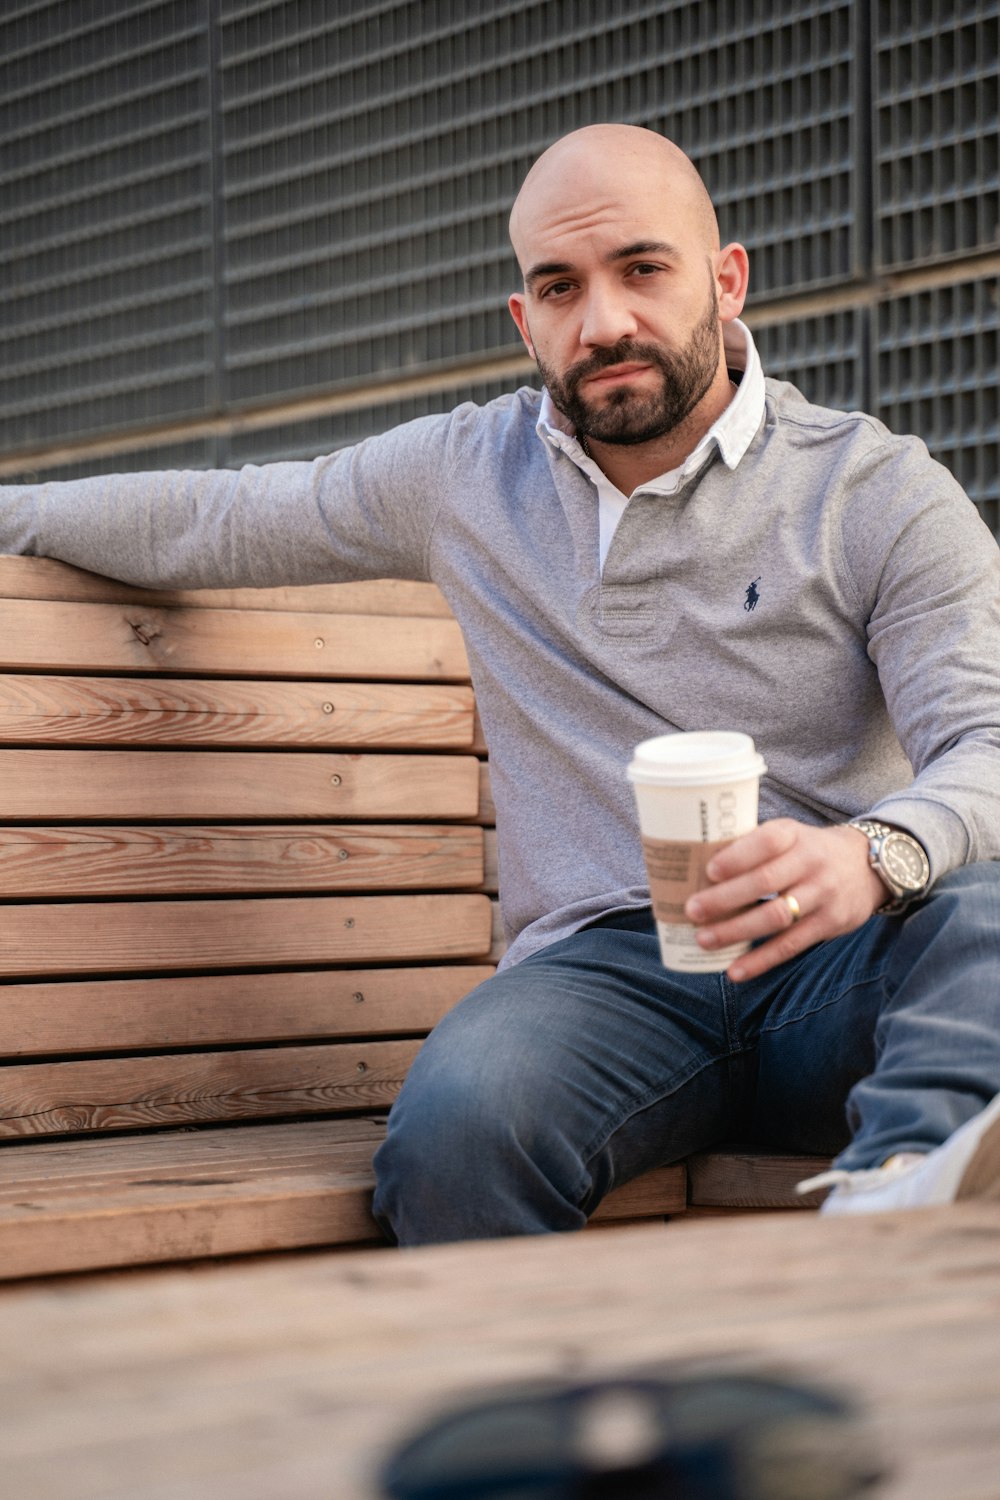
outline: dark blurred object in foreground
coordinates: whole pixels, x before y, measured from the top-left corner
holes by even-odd
[[[405,1443],[388,1461],[382,1476],[385,1493],[394,1500],[505,1500],[509,1497],[534,1500],[851,1500],[878,1482],[882,1474],[855,1409],[840,1397],[813,1387],[756,1376],[717,1374],[669,1378],[627,1377],[573,1385],[542,1383],[501,1393],[447,1413]]]

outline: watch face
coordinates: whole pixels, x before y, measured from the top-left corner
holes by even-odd
[[[904,835],[893,832],[886,836],[882,847],[881,858],[891,878],[905,891],[918,891],[925,885],[929,876],[929,867],[923,853],[917,844]]]

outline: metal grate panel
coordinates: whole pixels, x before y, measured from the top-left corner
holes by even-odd
[[[225,448],[223,461],[226,467],[237,468],[246,463],[258,464],[286,460],[308,459],[346,447],[398,425],[423,416],[448,412],[467,400],[482,405],[515,388],[518,382],[498,380],[471,384],[441,393],[431,393],[379,403],[361,409],[255,431],[234,434]]]
[[[875,335],[879,399],[878,414],[893,431],[921,435],[935,457],[948,466],[976,504],[996,535],[1000,534],[1000,285],[995,277],[917,292],[887,301],[879,307]]]
[[[763,0],[719,0],[711,5],[623,0],[610,12],[604,0],[516,0],[475,9],[457,0],[394,0],[336,8],[278,0],[223,0],[220,41],[225,190],[226,399],[234,404],[448,364],[458,357],[510,349],[518,343],[504,303],[518,276],[507,242],[506,220],[516,188],[533,157],[556,136],[579,125],[610,118],[648,124],[674,135],[700,162],[723,211],[740,208],[726,234],[744,238],[753,253],[756,295],[848,280],[859,265],[853,137],[865,72],[858,65],[852,0],[813,0],[776,8]]]
[[[518,275],[505,238],[508,208],[529,161],[558,134],[601,118],[651,125],[680,141],[700,165],[721,212],[724,236],[742,239],[752,253],[752,304],[870,279],[873,227],[881,269],[947,260],[1000,246],[997,92],[1000,0],[786,0],[616,0],[355,0],[102,0],[10,0],[0,16],[0,447],[16,449],[357,385],[519,348],[504,302]],[[890,343],[907,298],[870,315],[872,285],[854,308],[793,322],[772,319],[756,329],[766,366],[826,405],[878,407],[946,447],[981,507],[996,507],[994,309],[986,283],[919,295],[897,350]],[[450,389],[441,395],[194,448],[214,459],[322,451],[413,412],[459,400]],[[939,331],[921,319],[968,294],[977,300],[976,389],[943,381],[928,407],[909,393],[906,359],[927,361]],[[957,406],[946,425],[939,403]]]
[[[1000,246],[1000,0],[881,0],[876,7],[875,211],[877,264],[885,268],[896,268]]]
[[[207,23],[200,0],[113,0],[99,7],[60,1],[5,10],[0,20],[0,269],[5,289],[0,305],[0,445],[16,448],[203,411],[212,401],[214,350],[212,324],[213,268]]]
[[[869,84],[863,10],[849,0],[775,5],[764,0],[720,0],[717,4],[671,5],[664,57],[655,59],[645,86],[651,105],[644,121],[676,140],[696,161],[719,211],[723,238],[744,242],[751,254],[751,301],[848,281],[866,269],[867,249],[864,240],[864,120]]]
[[[753,326],[753,334],[766,375],[791,382],[813,403],[842,410],[867,409],[869,404],[866,353],[868,337],[866,310],[849,308],[838,312],[777,323]]]
[[[105,455],[89,460],[77,460],[21,473],[4,482],[33,484],[105,475],[166,471],[179,471],[214,468],[219,466],[219,450],[214,438],[148,446],[112,455]]]

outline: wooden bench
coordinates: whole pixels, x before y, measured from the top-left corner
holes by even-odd
[[[17,1277],[299,1247],[374,1243],[371,1158],[388,1110],[423,1036],[471,987],[490,974],[502,949],[495,917],[496,871],[488,774],[461,635],[436,589],[399,582],[297,590],[153,595],[43,560],[0,557],[0,1276]],[[792,1206],[791,1186],[815,1161],[720,1152],[650,1174],[610,1195],[595,1223],[746,1207]]]

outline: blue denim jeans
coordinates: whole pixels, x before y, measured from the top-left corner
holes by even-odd
[[[967,866],[940,881],[928,899],[899,918],[874,917],[856,932],[818,945],[759,979],[735,985],[721,975],[681,975],[664,970],[649,910],[618,913],[538,952],[479,986],[440,1022],[422,1047],[391,1113],[387,1137],[377,1154],[375,1212],[386,1234],[401,1245],[579,1229],[609,1190],[648,1170],[727,1140],[835,1157],[851,1170],[876,1165],[897,1151],[932,1149],[1000,1093],[1000,861]]]

